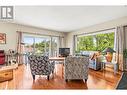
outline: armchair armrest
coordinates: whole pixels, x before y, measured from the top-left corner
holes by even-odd
[[[90,61],[89,67],[95,70],[99,70],[101,67],[101,61],[100,57],[97,57],[93,60],[90,59],[89,61]]]

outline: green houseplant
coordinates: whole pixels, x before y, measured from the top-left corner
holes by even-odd
[[[126,69],[127,68],[126,64],[127,66],[127,49],[124,49],[123,54],[123,56],[125,59],[124,69]]]
[[[127,49],[124,49],[123,53],[123,57],[126,58],[127,58]]]
[[[80,55],[80,51],[78,50],[75,51],[75,56],[79,56]]]

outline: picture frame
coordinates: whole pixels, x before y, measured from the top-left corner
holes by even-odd
[[[4,33],[0,33],[0,44],[6,44],[6,34]]]

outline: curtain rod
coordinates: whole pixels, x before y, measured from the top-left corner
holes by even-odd
[[[56,37],[60,37],[64,38],[64,36],[61,36],[49,35],[38,33],[32,33],[19,31],[15,31],[17,32],[21,32],[27,34],[31,34],[44,36],[49,36]]]
[[[86,34],[90,34],[100,32],[108,30],[116,29],[114,28],[107,28],[109,29],[105,29],[92,32],[88,33],[77,34],[77,36],[83,35]]]

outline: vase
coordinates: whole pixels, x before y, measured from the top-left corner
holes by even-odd
[[[106,60],[107,62],[111,62],[112,60],[112,53],[108,52],[107,52],[106,56]]]

